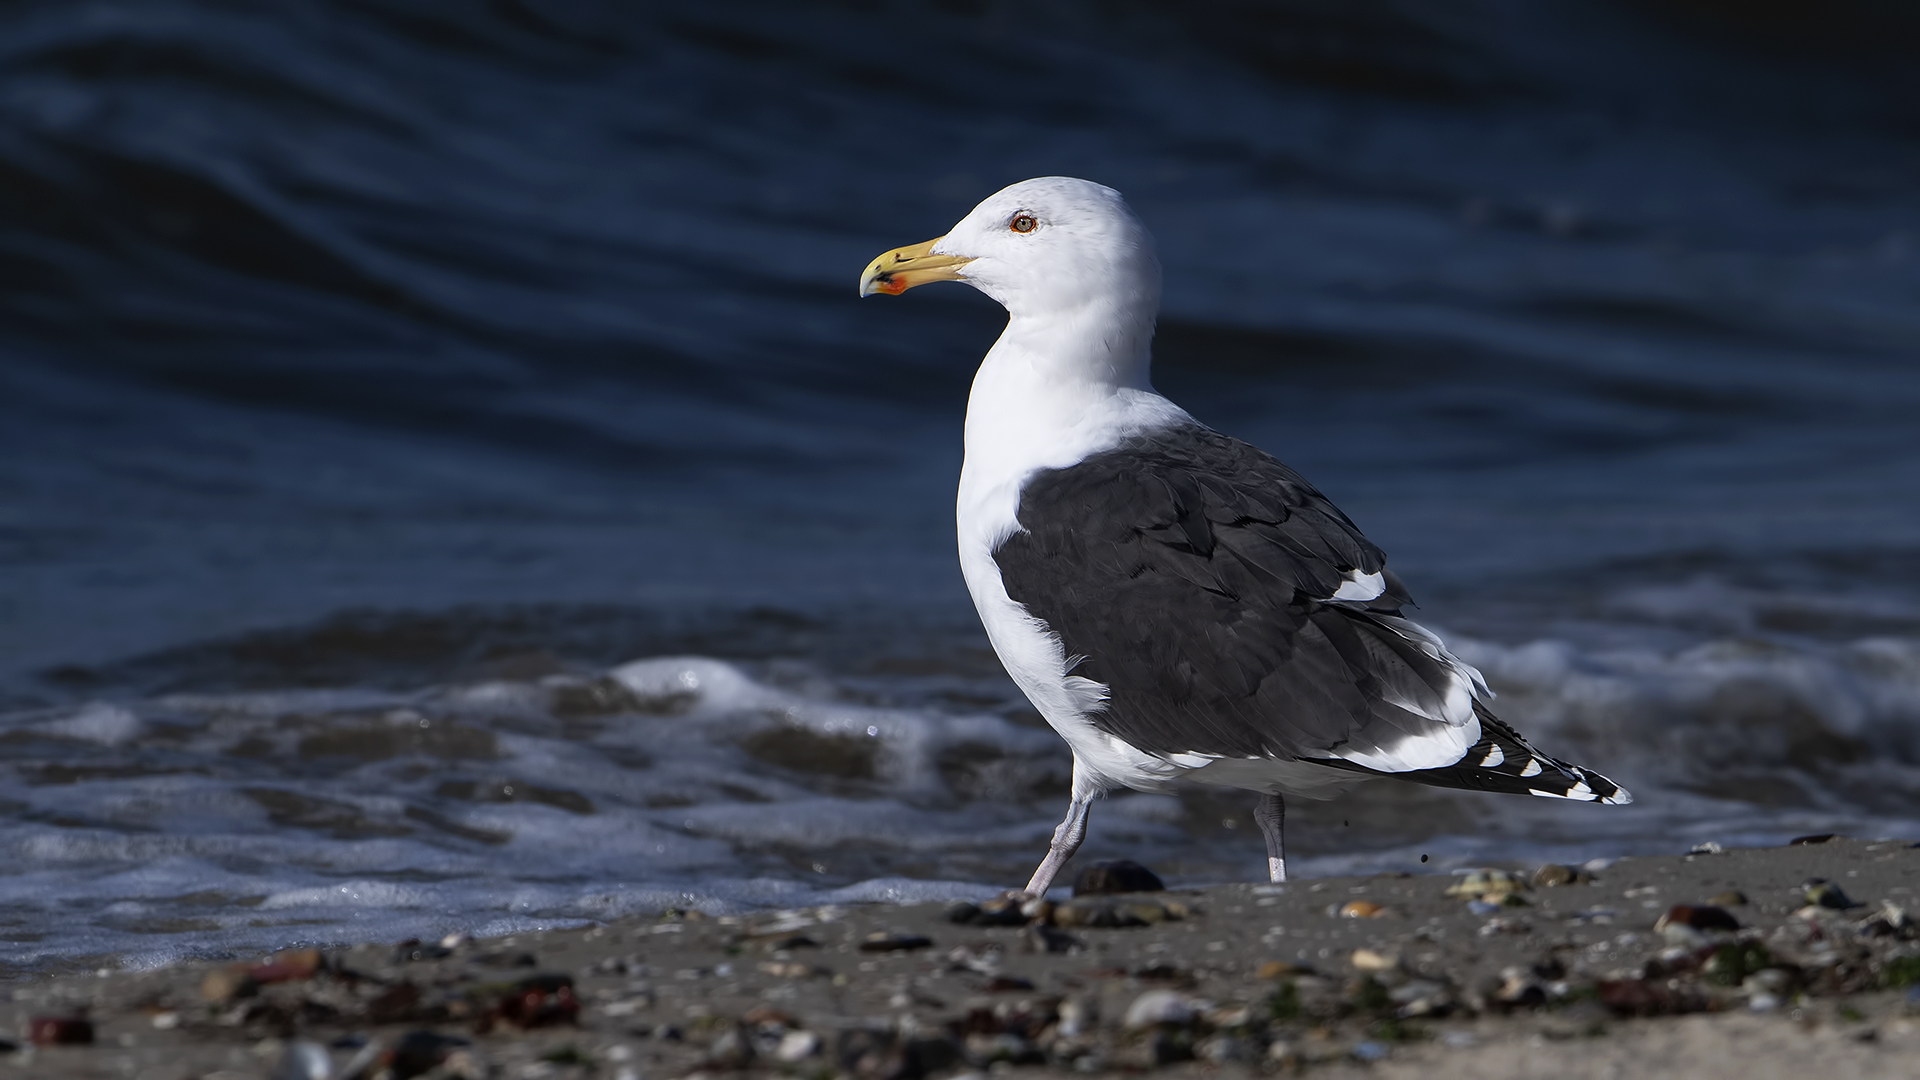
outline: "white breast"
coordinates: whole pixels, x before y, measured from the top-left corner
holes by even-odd
[[[1038,470],[1072,466],[1090,455],[1116,447],[1130,435],[1192,420],[1185,412],[1150,389],[1044,380],[1016,347],[1004,340],[988,355],[974,381],[966,425],[966,453],[956,507],[958,547],[962,572],[992,645],[1012,678],[1051,726],[1069,743],[1077,762],[1076,786],[1154,788],[1182,771],[1177,765],[1146,753],[1098,730],[1086,717],[1105,706],[1106,686],[1071,673],[1077,658],[1067,656],[1058,636],[1008,596],[992,552],[1019,528],[1017,516],[1021,486]]]

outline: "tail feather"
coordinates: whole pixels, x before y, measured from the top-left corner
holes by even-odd
[[[1632,794],[1601,774],[1543,754],[1476,700],[1473,707],[1481,725],[1481,738],[1454,764],[1433,768],[1393,772],[1375,770],[1339,758],[1313,759],[1318,764],[1435,786],[1586,801],[1617,805],[1632,803]]]

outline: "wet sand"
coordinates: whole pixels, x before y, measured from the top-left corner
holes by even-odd
[[[1696,1077],[1913,1076],[1920,1049],[1920,930],[1907,915],[1920,887],[1920,851],[1905,843],[1838,840],[1773,849],[1621,860],[1595,869],[1519,867],[1479,875],[1383,876],[1083,897],[1031,910],[960,905],[867,906],[710,917],[694,912],[491,940],[377,944],[138,972],[71,973],[15,980],[8,1005],[15,1048],[0,1056],[0,1075],[133,1078],[676,1077],[694,1074],[889,1077],[1165,1072],[1174,1075]]]

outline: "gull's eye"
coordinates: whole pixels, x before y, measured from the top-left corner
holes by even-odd
[[[1031,233],[1037,226],[1038,222],[1032,215],[1025,213],[1019,213],[1012,217],[1009,223],[1009,228],[1013,231],[1019,233]]]

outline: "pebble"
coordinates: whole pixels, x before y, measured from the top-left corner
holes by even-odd
[[[1729,890],[1717,894],[1709,898],[1707,903],[1714,906],[1723,907],[1734,907],[1747,905],[1750,901],[1744,893],[1737,890]]]
[[[1150,869],[1132,860],[1119,859],[1097,861],[1079,871],[1073,883],[1074,897],[1145,892],[1158,892],[1166,890],[1162,880]]]
[[[886,953],[917,950],[932,947],[933,941],[925,936],[902,933],[875,932],[866,937],[858,946],[859,952],[870,953]]]
[[[1210,1008],[1210,1004],[1175,990],[1156,989],[1146,991],[1139,995],[1128,1008],[1123,1023],[1128,1030],[1135,1030],[1165,1024],[1183,1026],[1191,1023],[1198,1014]]]
[[[577,1026],[580,1006],[574,992],[572,977],[562,974],[543,974],[522,979],[498,994],[482,1017],[480,1026],[485,1029],[491,1020],[501,1020],[524,1030],[560,1025]]]
[[[1820,879],[1812,879],[1806,884],[1805,899],[1806,904],[1817,907],[1831,909],[1846,909],[1863,905],[1851,899],[1837,884]]]
[[[1084,950],[1085,946],[1080,939],[1054,927],[1036,923],[1027,927],[1021,935],[1022,951],[1037,954],[1065,954]]]
[[[986,926],[1015,926],[1024,924],[1028,917],[1023,913],[1021,904],[1008,897],[998,897],[977,904],[964,901],[957,902],[949,906],[946,913],[947,921],[961,925]]]
[[[1351,953],[1350,962],[1355,969],[1368,972],[1379,972],[1397,969],[1401,963],[1398,957],[1367,948],[1360,948]]]
[[[772,1055],[778,1061],[790,1064],[801,1062],[816,1055],[820,1052],[822,1044],[820,1037],[811,1031],[793,1030],[782,1036]]]
[[[1195,1053],[1199,1060],[1215,1065],[1224,1065],[1248,1060],[1252,1055],[1251,1049],[1244,1040],[1230,1035],[1216,1035],[1202,1042]]]
[[[301,1040],[297,1040],[287,1044],[283,1053],[271,1076],[271,1080],[330,1080],[332,1073],[332,1064],[325,1048],[317,1043]]]
[[[1311,967],[1287,961],[1274,960],[1263,963],[1256,971],[1256,977],[1263,979],[1273,979],[1314,974]]]
[[[1104,897],[1074,898],[1056,906],[1052,913],[1052,922],[1062,927],[1114,928],[1146,926],[1185,919],[1191,910],[1181,902],[1144,899],[1123,899]]]
[[[1521,878],[1509,871],[1490,868],[1472,870],[1457,883],[1446,890],[1446,895],[1501,904],[1524,904],[1518,894],[1529,888]]]
[[[1355,1045],[1352,1050],[1352,1055],[1358,1060],[1369,1063],[1381,1061],[1388,1056],[1388,1049],[1384,1044],[1373,1041],[1364,1041]]]
[[[89,1045],[94,1042],[95,1032],[93,1024],[85,1018],[40,1016],[31,1018],[28,1024],[28,1039],[34,1046],[72,1045]]]
[[[787,961],[772,961],[760,964],[760,970],[779,978],[800,979],[831,976],[832,972],[826,968],[804,963]]]
[[[1692,943],[1704,940],[1704,934],[1712,932],[1732,932],[1740,930],[1740,923],[1723,908],[1710,905],[1691,905],[1682,904],[1673,906],[1656,921],[1654,928],[1672,940],[1684,940],[1680,943]]]
[[[1339,916],[1349,918],[1377,918],[1387,913],[1388,909],[1377,903],[1366,900],[1353,900],[1340,907],[1338,912]]]
[[[1543,864],[1534,872],[1532,883],[1537,887],[1556,887],[1574,884],[1582,872],[1561,864]]]

